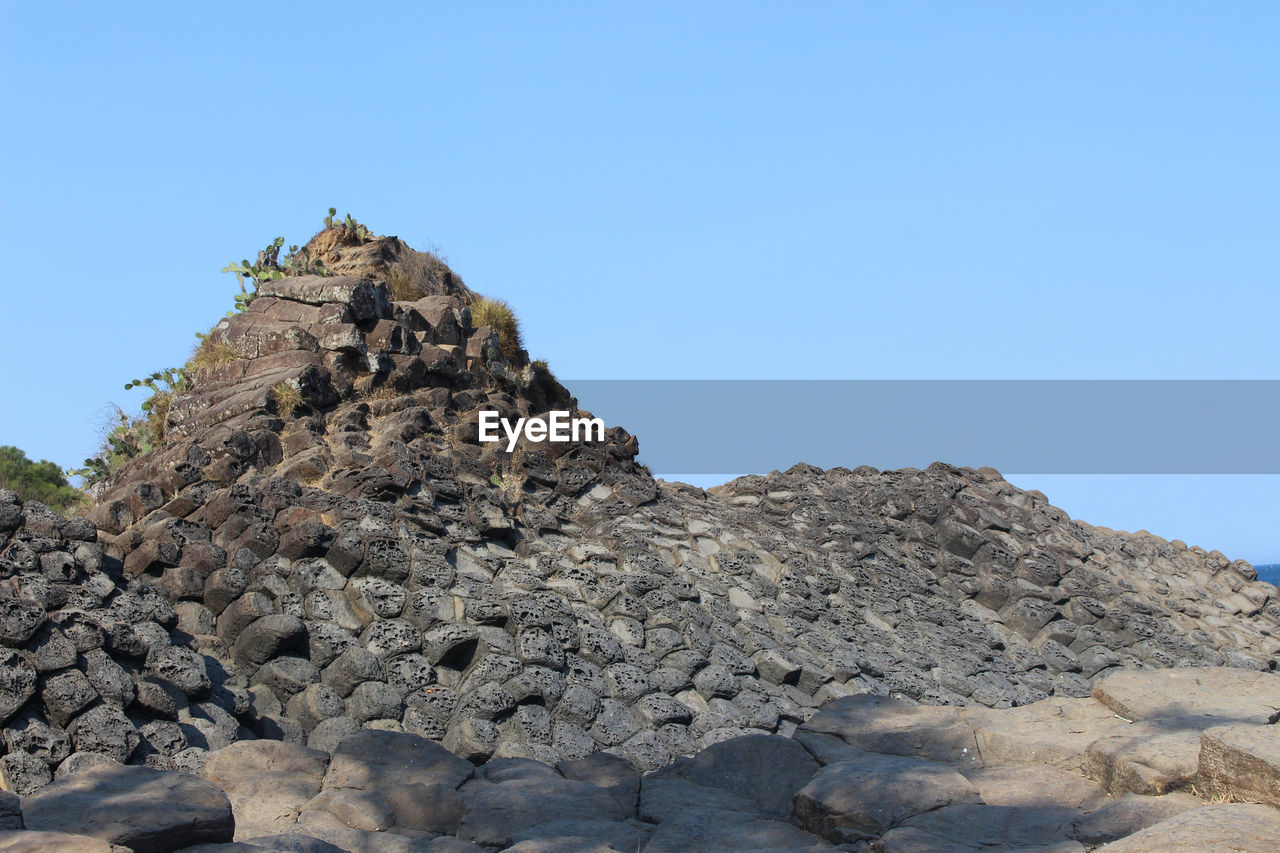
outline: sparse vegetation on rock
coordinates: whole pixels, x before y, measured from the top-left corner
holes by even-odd
[[[497,334],[502,355],[509,361],[516,362],[522,357],[523,345],[518,318],[509,304],[502,300],[481,297],[471,302],[469,306],[473,325],[477,327],[487,326],[493,329]]]

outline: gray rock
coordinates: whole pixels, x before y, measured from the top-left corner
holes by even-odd
[[[98,839],[83,835],[55,832],[31,831],[13,831],[0,834],[0,852],[5,853],[129,853],[129,848]]]
[[[50,783],[53,778],[48,762],[25,752],[12,752],[0,758],[0,782],[5,790],[25,796],[35,793]]]
[[[299,646],[306,637],[305,626],[300,618],[285,614],[270,614],[258,618],[242,630],[235,639],[233,654],[238,663],[261,664]]]
[[[309,749],[333,752],[346,737],[360,730],[360,726],[353,718],[344,715],[330,718],[319,721],[308,735],[306,744]]]
[[[118,709],[109,705],[98,705],[80,714],[68,727],[75,749],[80,751],[101,753],[120,763],[126,762],[141,743],[140,735],[128,718]]]
[[[619,821],[631,816],[631,805],[621,803],[612,790],[601,788],[587,782],[565,779],[554,768],[526,759],[496,759],[477,771],[476,777],[462,785],[460,792],[467,809],[457,836],[480,845],[510,846],[514,833],[525,831],[547,820],[594,820]]]
[[[1236,804],[1213,804],[1182,812],[1119,840],[1095,849],[1102,853],[1163,853],[1170,850],[1183,849],[1189,843],[1204,853],[1233,853],[1244,850],[1254,853],[1278,853],[1280,849],[1280,818],[1275,809],[1262,805]]]
[[[347,735],[334,751],[324,782],[326,788],[348,788],[373,789],[415,783],[427,785],[440,784],[455,788],[470,776],[474,768],[470,763],[456,757],[440,745],[411,734],[366,730]]]
[[[769,735],[751,735],[718,743],[687,759],[681,759],[656,774],[659,778],[682,778],[705,787],[723,789],[754,805],[752,811],[764,818],[785,820],[791,815],[794,795],[819,771],[819,766],[802,745],[791,739]]]
[[[0,831],[20,830],[24,828],[20,804],[20,797],[8,791],[0,791]]]
[[[824,766],[794,797],[795,814],[801,826],[835,843],[845,843],[877,837],[909,818],[953,803],[980,802],[979,794],[969,781],[949,767],[922,759],[870,754],[861,759],[840,761]]]
[[[0,644],[11,648],[23,646],[36,632],[39,627],[45,622],[46,616],[45,608],[38,603],[24,598],[7,598],[0,601]]]
[[[35,692],[37,679],[36,668],[28,655],[12,650],[0,650],[0,722],[5,722],[17,712]]]
[[[1198,756],[1197,778],[1207,796],[1229,797],[1233,800],[1262,803],[1280,808],[1280,734],[1275,725],[1236,725],[1210,727],[1201,734]]]
[[[359,684],[370,681],[379,681],[384,678],[385,672],[382,662],[371,652],[359,646],[351,646],[323,670],[322,679],[343,697],[349,696]]]
[[[85,835],[130,848],[138,853],[161,853],[201,843],[231,842],[234,830],[231,806],[224,792],[209,782],[184,774],[156,771],[148,768],[104,765],[88,768],[59,780],[22,802],[27,829]],[[128,808],[119,808],[120,801],[130,803]]]

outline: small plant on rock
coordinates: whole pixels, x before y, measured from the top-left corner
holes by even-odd
[[[201,381],[214,369],[244,358],[244,354],[237,348],[223,341],[215,341],[210,334],[198,334],[199,342],[183,369],[191,380]]]
[[[301,390],[293,383],[285,381],[272,386],[271,390],[277,413],[281,418],[289,418],[303,403]]]
[[[151,451],[154,447],[151,437],[151,430],[148,417],[132,417],[117,407],[113,427],[108,431],[96,456],[86,459],[82,468],[67,470],[66,474],[82,477],[86,489],[92,490],[96,487],[106,483],[125,462]]]
[[[518,318],[509,304],[502,300],[479,297],[469,305],[473,327],[489,326],[497,333],[502,355],[511,361],[517,361],[523,348]]]
[[[152,390],[152,395],[140,405],[148,425],[152,444],[157,446],[164,443],[167,419],[174,394],[190,389],[190,378],[184,368],[167,368],[142,379],[134,379],[124,386],[125,390],[130,390],[136,387],[144,387]]]

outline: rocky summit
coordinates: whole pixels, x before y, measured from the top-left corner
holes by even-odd
[[[707,490],[655,480],[637,460],[639,441],[616,425],[601,440],[481,442],[481,411],[528,418],[559,410],[588,416],[548,369],[472,313],[477,298],[445,264],[400,242],[330,227],[308,245],[326,273],[261,280],[255,297],[206,336],[212,357],[166,403],[163,445],[114,471],[85,518],[66,518],[0,491],[0,720],[4,725],[0,849],[573,851],[762,850],[1167,850],[1172,839],[1206,849],[1279,850],[1280,599],[1249,564],[1192,546],[1085,525],[988,469],[788,469]]]

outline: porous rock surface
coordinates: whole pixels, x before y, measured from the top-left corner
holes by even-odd
[[[1173,791],[1156,792],[1128,790],[1088,766],[1093,743],[1148,726],[1179,727],[1181,716],[1125,721],[1096,698],[1047,699],[1024,708],[937,707],[860,693],[831,701],[790,737],[757,733],[724,740],[647,774],[625,758],[605,751],[551,765],[526,758],[494,758],[477,767],[431,740],[403,732],[366,729],[346,735],[331,752],[280,741],[242,741],[211,754],[199,778],[141,767],[99,766],[68,776],[10,809],[21,832],[0,833],[0,850],[11,837],[36,850],[32,839],[53,832],[146,850],[443,851],[813,851],[838,849],[898,853],[918,851],[1280,850],[1280,810],[1249,800],[1261,777],[1226,773],[1210,742],[1229,741],[1241,760],[1264,761],[1277,738],[1274,724],[1236,723],[1204,730],[1198,768]],[[1189,690],[1167,670],[1151,672],[1143,693],[1212,704],[1212,692],[1241,671],[1218,668]],[[1280,675],[1256,681],[1254,694],[1280,703]],[[1128,685],[1102,680],[1110,695],[1135,695]],[[1214,784],[1208,803],[1200,796]]]
[[[277,756],[304,777],[361,730],[404,733],[438,743],[473,766],[523,758],[560,768],[605,752],[646,773],[745,735],[792,735],[829,701],[854,696],[901,722],[841,739],[849,750],[948,763],[1024,752],[1072,774],[1112,767],[1110,787],[1156,793],[1185,787],[1187,745],[1197,749],[1210,712],[1188,730],[1152,732],[1095,748],[1118,706],[1089,696],[1114,673],[1228,671],[1268,684],[1280,656],[1280,603],[1248,564],[1178,542],[1087,526],[987,469],[823,470],[804,465],[705,491],[655,480],[637,460],[638,440],[616,425],[600,441],[479,443],[479,411],[492,408],[511,418],[560,409],[582,414],[568,391],[523,352],[504,357],[496,331],[472,324],[469,290],[446,267],[417,265],[420,300],[393,302],[386,283],[392,267],[416,256],[396,238],[313,246],[336,274],[265,281],[247,310],[219,322],[210,339],[235,356],[205,369],[169,408],[167,445],[128,464],[102,492],[87,519],[66,519],[0,492],[0,711],[5,727],[4,786],[27,795],[84,766],[116,761],[199,773],[210,750],[263,737],[305,752]],[[336,785],[321,812],[383,834],[401,818]],[[797,847],[787,822],[760,828],[779,850]],[[1074,719],[1073,741],[1044,736],[1046,721]],[[303,794],[295,791],[287,809],[262,825],[301,820]],[[534,791],[547,772],[515,760],[519,781]],[[478,793],[505,785],[486,770],[466,784]],[[496,828],[482,843],[527,843]],[[777,812],[754,804],[751,815],[777,823]],[[1220,764],[1236,735],[1210,748]],[[1267,725],[1256,715],[1214,723]],[[686,834],[721,830],[684,820]],[[979,804],[948,793],[960,811]],[[659,831],[645,849],[667,849]],[[1167,748],[1181,765],[1151,755]]]

